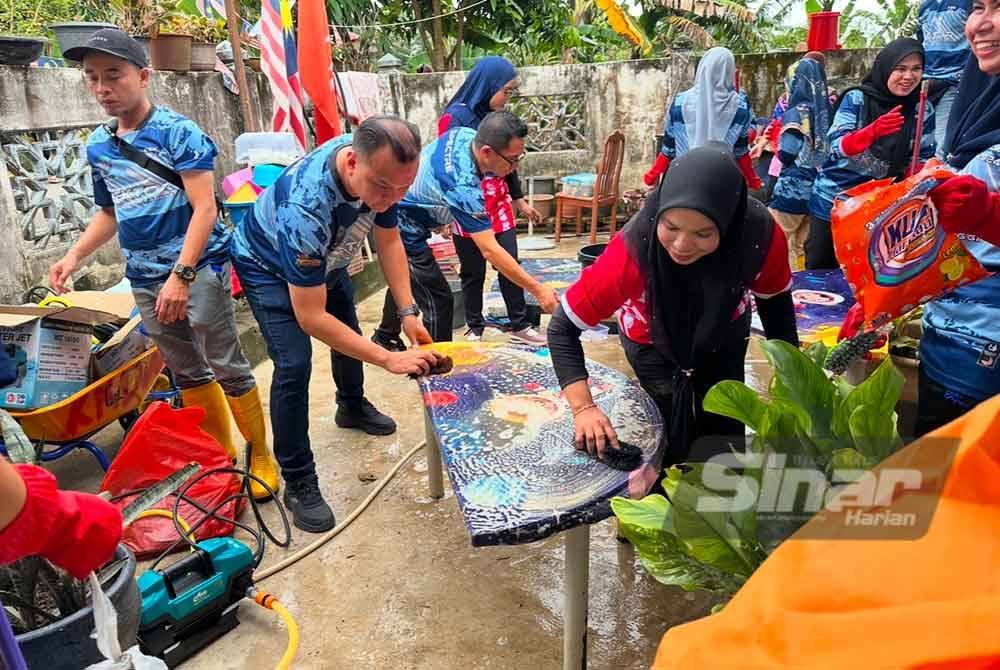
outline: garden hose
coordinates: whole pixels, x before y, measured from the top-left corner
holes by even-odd
[[[289,611],[272,594],[250,587],[246,595],[259,605],[267,609],[273,610],[284,622],[288,630],[288,643],[285,651],[275,670],[287,670],[296,656],[299,644],[299,631],[296,621]]]
[[[194,533],[192,532],[189,524],[184,519],[179,516],[175,517],[172,512],[164,509],[149,509],[140,513],[134,520],[137,521],[144,518],[153,517],[164,517],[175,521],[182,529],[189,539],[192,546],[192,551],[194,551],[194,544],[196,540]]]
[[[426,441],[422,440],[399,460],[387,474],[383,477],[369,494],[346,519],[302,549],[274,565],[254,573],[254,581],[257,583],[282,571],[295,564],[327,543],[352,523],[371,503],[396,475],[406,462],[425,446]]]

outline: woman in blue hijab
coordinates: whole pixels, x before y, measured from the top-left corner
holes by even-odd
[[[477,62],[467,76],[464,82],[447,105],[438,123],[438,132],[439,136],[456,127],[467,127],[475,130],[488,113],[504,109],[508,101],[517,91],[517,70],[510,61],[500,56],[487,56]],[[505,180],[516,211],[537,224],[541,220],[540,214],[525,201],[517,173],[512,171]]]
[[[788,243],[790,264],[793,270],[800,267],[800,258],[804,257],[804,247],[809,228],[809,202],[816,176],[826,160],[829,147],[828,133],[832,116],[825,73],[822,64],[809,57],[805,57],[790,68],[788,86],[789,93],[787,109],[781,118],[781,128],[777,154],[782,164],[782,169],[774,190],[770,206],[772,215],[785,233]]]

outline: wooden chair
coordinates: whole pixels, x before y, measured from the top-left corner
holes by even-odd
[[[596,242],[599,208],[610,204],[610,235],[615,235],[617,208],[620,196],[619,189],[619,181],[624,151],[624,134],[619,130],[615,130],[606,138],[602,157],[597,169],[597,175],[592,196],[576,196],[557,193],[554,227],[554,242],[559,243],[563,216],[563,206],[568,205],[576,205],[576,235],[580,236],[582,227],[582,209],[587,208],[591,209],[590,243]]]

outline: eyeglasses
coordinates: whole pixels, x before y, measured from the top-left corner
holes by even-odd
[[[524,152],[517,156],[512,158],[505,155],[498,149],[491,145],[487,145],[500,157],[508,163],[509,165],[513,166],[518,164],[526,157],[527,153]]]

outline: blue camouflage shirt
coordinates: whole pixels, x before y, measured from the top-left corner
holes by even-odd
[[[830,153],[814,183],[809,204],[809,213],[818,219],[829,221],[834,198],[840,193],[865,182],[888,177],[890,164],[875,157],[868,148],[860,154],[848,157],[842,153],[841,144],[843,137],[863,127],[863,116],[864,94],[857,89],[847,93],[834,117],[829,133]],[[926,161],[933,157],[936,149],[935,134],[935,121],[933,108],[928,101],[925,110],[923,131],[920,143],[920,159]]]
[[[958,289],[925,305],[923,318],[924,328],[920,349],[921,365],[930,378],[949,390],[958,392],[978,402],[1000,393],[1000,275],[995,275]],[[992,192],[1000,192],[1000,145],[995,145],[972,160],[962,172],[980,178]],[[1000,272],[1000,249],[976,238],[962,239],[968,250],[991,272]]]
[[[687,153],[690,149],[687,127],[683,115],[683,104],[688,91],[683,91],[677,94],[667,113],[664,123],[661,153],[672,160]],[[739,105],[724,141],[733,147],[734,158],[740,158],[749,152],[749,145],[748,132],[754,120],[747,95],[741,91]]]
[[[166,281],[178,260],[193,211],[185,192],[122,156],[115,147],[107,128],[102,125],[91,134],[87,143],[87,159],[92,169],[94,201],[101,208],[114,208],[118,226],[118,237],[126,262],[126,276],[133,286],[149,286]],[[217,149],[212,140],[191,120],[167,108],[155,106],[148,119],[140,128],[120,136],[122,140],[178,173],[192,171],[213,170]],[[227,261],[230,233],[217,219],[197,267]]]
[[[465,127],[455,127],[421,150],[419,171],[412,186],[398,206],[400,232],[404,245],[412,253],[428,249],[426,241],[433,229],[456,222],[458,228],[457,233],[464,236],[492,229],[493,225],[487,211],[486,196],[482,187],[484,177],[476,164],[472,151],[476,131]]]
[[[918,11],[919,25],[917,38],[923,45],[925,52],[924,77],[957,83],[970,55],[970,47],[965,36],[964,28],[970,12],[971,0],[922,0]]]
[[[253,266],[292,285],[307,287],[324,284],[328,273],[346,267],[361,247],[373,224],[385,228],[396,227],[396,208],[376,214],[358,199],[350,196],[336,174],[335,158],[338,151],[351,144],[352,135],[346,134],[329,141],[286,168],[274,183],[262,192],[255,203],[252,214],[248,214],[237,227],[233,237],[232,252],[234,259],[245,265]]]

